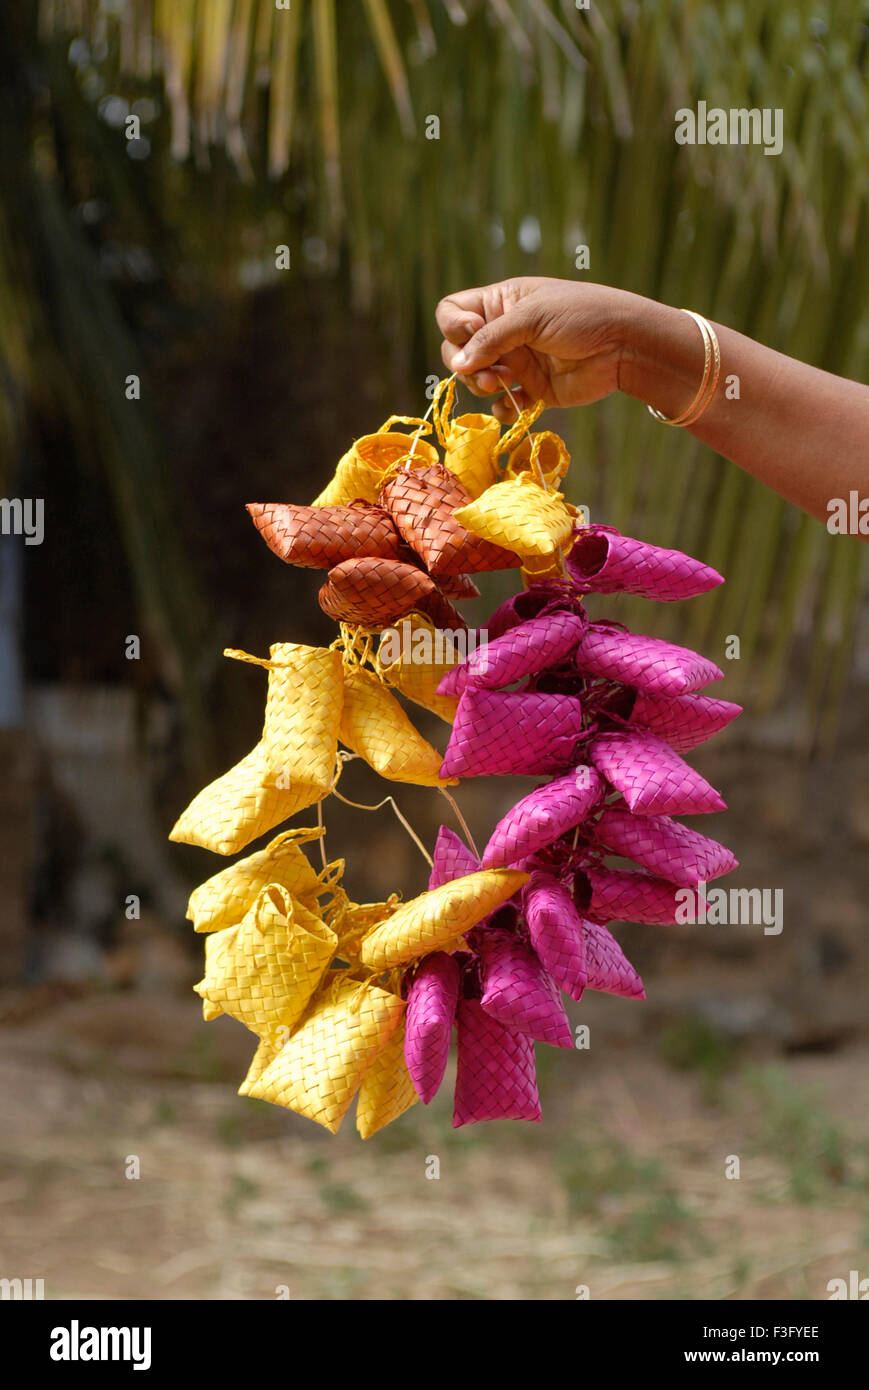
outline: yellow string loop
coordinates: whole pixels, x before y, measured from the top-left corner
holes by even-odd
[[[432,403],[432,411],[437,438],[442,447],[446,448],[447,440],[447,429],[450,414],[454,405],[456,389],[455,376],[441,379],[436,386]]]
[[[392,424],[405,424],[415,427],[419,432],[427,434],[431,432],[431,424],[424,417],[420,417],[399,415],[390,415],[386,421],[379,428],[377,433],[381,433],[390,432]]]
[[[534,424],[546,407],[544,400],[538,400],[531,405],[521,410],[515,422],[505,433],[496,444],[494,451],[495,455],[499,456],[517,446],[521,439],[523,434],[529,431],[531,425]]]
[[[257,657],[238,649],[233,649],[227,648],[222,651],[225,657],[246,663],[256,665],[268,670],[274,669],[275,664],[269,659]]]

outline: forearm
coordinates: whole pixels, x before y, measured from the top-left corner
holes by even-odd
[[[829,516],[828,502],[856,491],[861,499],[869,497],[869,387],[818,370],[774,351],[726,327],[714,324],[721,348],[721,376],[712,404],[690,430],[697,438],[800,507],[825,521]],[[629,323],[618,381],[622,390],[671,417],[684,410],[694,397],[703,374],[704,347],[696,322],[679,310],[644,299]]]

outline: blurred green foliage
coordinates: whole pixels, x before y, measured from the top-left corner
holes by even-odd
[[[201,289],[241,298],[266,285],[290,296],[305,279],[345,283],[350,361],[354,315],[368,314],[385,327],[408,394],[394,409],[417,411],[439,360],[433,305],[449,290],[524,272],[589,277],[699,310],[831,371],[863,377],[869,350],[867,0],[601,0],[582,11],[568,0],[439,0],[295,0],[288,11],[263,0],[27,0],[0,17],[4,72],[0,163],[8,196],[0,217],[0,427],[8,476],[15,473],[37,415],[62,417],[75,442],[73,466],[100,480],[120,527],[138,604],[161,644],[166,675],[189,703],[206,680],[214,639],[174,515],[158,425],[146,403],[131,411],[121,387],[149,333],[167,332]],[[600,519],[697,553],[724,571],[730,583],[680,612],[653,614],[661,632],[717,647],[730,632],[741,636],[742,658],[730,688],[750,678],[754,704],[777,700],[787,679],[831,719],[847,679],[864,576],[860,543],[839,538],[676,432],[659,429],[634,402],[617,399],[572,414],[566,426],[575,460],[567,495]],[[700,102],[782,108],[784,152],[768,158],[760,147],[676,146],[674,112]],[[281,242],[292,248],[292,274],[281,282],[274,251]],[[141,115],[141,139],[125,140],[125,116]],[[147,327],[143,305],[158,302],[166,318]],[[590,271],[574,268],[580,244],[590,247]]]

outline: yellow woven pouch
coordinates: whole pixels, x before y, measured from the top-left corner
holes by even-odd
[[[338,734],[343,704],[343,678],[341,653],[335,650],[290,643],[277,643],[270,646],[269,677],[262,740],[268,782],[278,787],[291,787],[299,782],[315,789],[317,801],[330,790],[335,774]]]
[[[262,747],[258,744],[248,755],[226,773],[200,791],[175,824],[169,836],[169,840],[196,845],[222,855],[233,855],[253,840],[311,804],[318,796],[305,784],[299,783],[287,790],[266,785],[266,767]]]
[[[463,876],[424,893],[400,907],[383,923],[375,927],[363,940],[360,951],[360,961],[370,968],[381,970],[408,963],[418,957],[451,944],[515,893],[530,877],[523,871],[504,869],[487,869]]]
[[[523,558],[548,556],[568,539],[572,531],[573,519],[560,493],[547,491],[527,473],[523,472],[518,478],[495,484],[478,498],[453,513],[456,519],[474,534],[515,552]]]
[[[344,978],[328,981],[300,1025],[263,1073],[248,1086],[247,1094],[293,1110],[336,1132],[370,1066],[397,1026],[406,1007],[403,999],[374,985]]]
[[[399,622],[394,630],[399,636],[382,640],[377,655],[377,668],[388,684],[394,686],[402,695],[434,713],[448,723],[452,724],[458,703],[458,697],[437,695],[437,686],[444,675],[461,659],[463,654],[452,645],[427,617],[419,614],[412,614]],[[397,658],[384,660],[383,655],[390,658],[392,645],[400,648]]]
[[[327,889],[298,845],[318,838],[320,831],[313,828],[300,828],[287,831],[276,837],[263,849],[223,869],[195,889],[189,898],[186,916],[192,921],[197,932],[213,932],[239,923],[263,888],[270,884],[277,884],[313,908],[319,895]]]
[[[500,424],[493,416],[480,413],[468,413],[454,418],[445,429],[444,463],[459,479],[474,499],[498,480],[498,475],[494,450],[500,435]]]
[[[372,672],[360,666],[346,666],[344,704],[340,729],[340,739],[350,750],[359,754],[385,779],[427,786],[453,785],[455,780],[448,782],[439,778],[438,773],[443,756],[419,734],[395,698]]]
[[[398,1117],[414,1105],[419,1100],[404,1059],[405,1021],[403,1017],[386,1044],[378,1054],[362,1080],[356,1108],[356,1127],[362,1138],[366,1139]]]
[[[433,417],[438,439],[444,450],[444,462],[472,496],[476,497],[497,480],[496,448],[500,437],[500,424],[492,415],[472,413],[449,419],[454,402],[456,386],[454,380],[447,378],[439,382],[433,397]]]
[[[541,473],[549,489],[557,487],[568,471],[570,459],[565,442],[561,437],[550,431],[539,431],[532,435],[526,435],[515,449],[510,452],[504,470],[505,478],[517,478],[526,472],[539,483]]]
[[[202,999],[202,1015],[205,1022],[212,1021],[216,1018],[222,1015],[223,1011],[219,1005],[204,997]],[[202,982],[192,988],[202,997]]]
[[[346,505],[357,499],[375,502],[386,475],[407,457],[413,445],[413,436],[400,432],[390,432],[390,426],[398,422],[422,427],[425,433],[430,427],[415,417],[391,416],[377,433],[363,436],[356,441],[338,463],[335,474],[327,486],[314,500],[313,506]],[[438,462],[437,451],[431,443],[419,437],[413,449],[414,466],[427,466]]]
[[[206,970],[197,992],[259,1035],[277,1044],[283,1040],[304,1012],[334,954],[338,938],[326,924],[276,884],[264,889],[239,925],[211,934],[206,941]]]
[[[207,940],[205,953],[206,963],[206,970],[216,970],[218,958],[234,948],[236,928],[233,927],[211,935]],[[202,1000],[203,1021],[211,1021],[222,1015],[224,1011],[220,1004],[208,997],[206,980],[204,979],[192,987]]]
[[[278,1054],[281,1047],[267,1038],[261,1040],[252,1059],[247,1073],[238,1090],[238,1094],[244,1096],[250,1094],[251,1088]]]

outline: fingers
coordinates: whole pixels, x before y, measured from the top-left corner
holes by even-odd
[[[479,327],[465,345],[452,353],[451,369],[459,371],[462,375],[473,374],[496,363],[503,355],[528,344],[531,326],[524,306],[520,304]]]
[[[463,385],[474,395],[481,397],[489,396],[504,389],[502,382],[491,369],[476,376],[465,376],[458,373],[458,380]],[[445,340],[441,346],[441,357],[447,369],[451,374],[455,370],[451,364],[457,348]],[[500,373],[503,378],[509,380],[512,384],[512,372],[507,368],[501,366]]]
[[[506,394],[499,397],[492,403],[491,412],[495,418],[506,424],[513,424],[518,416],[519,411],[528,408],[533,402],[526,392],[519,387],[511,387],[511,396]]]
[[[436,307],[436,321],[446,341],[460,347],[485,324],[485,313],[482,289],[467,289],[442,299]]]

